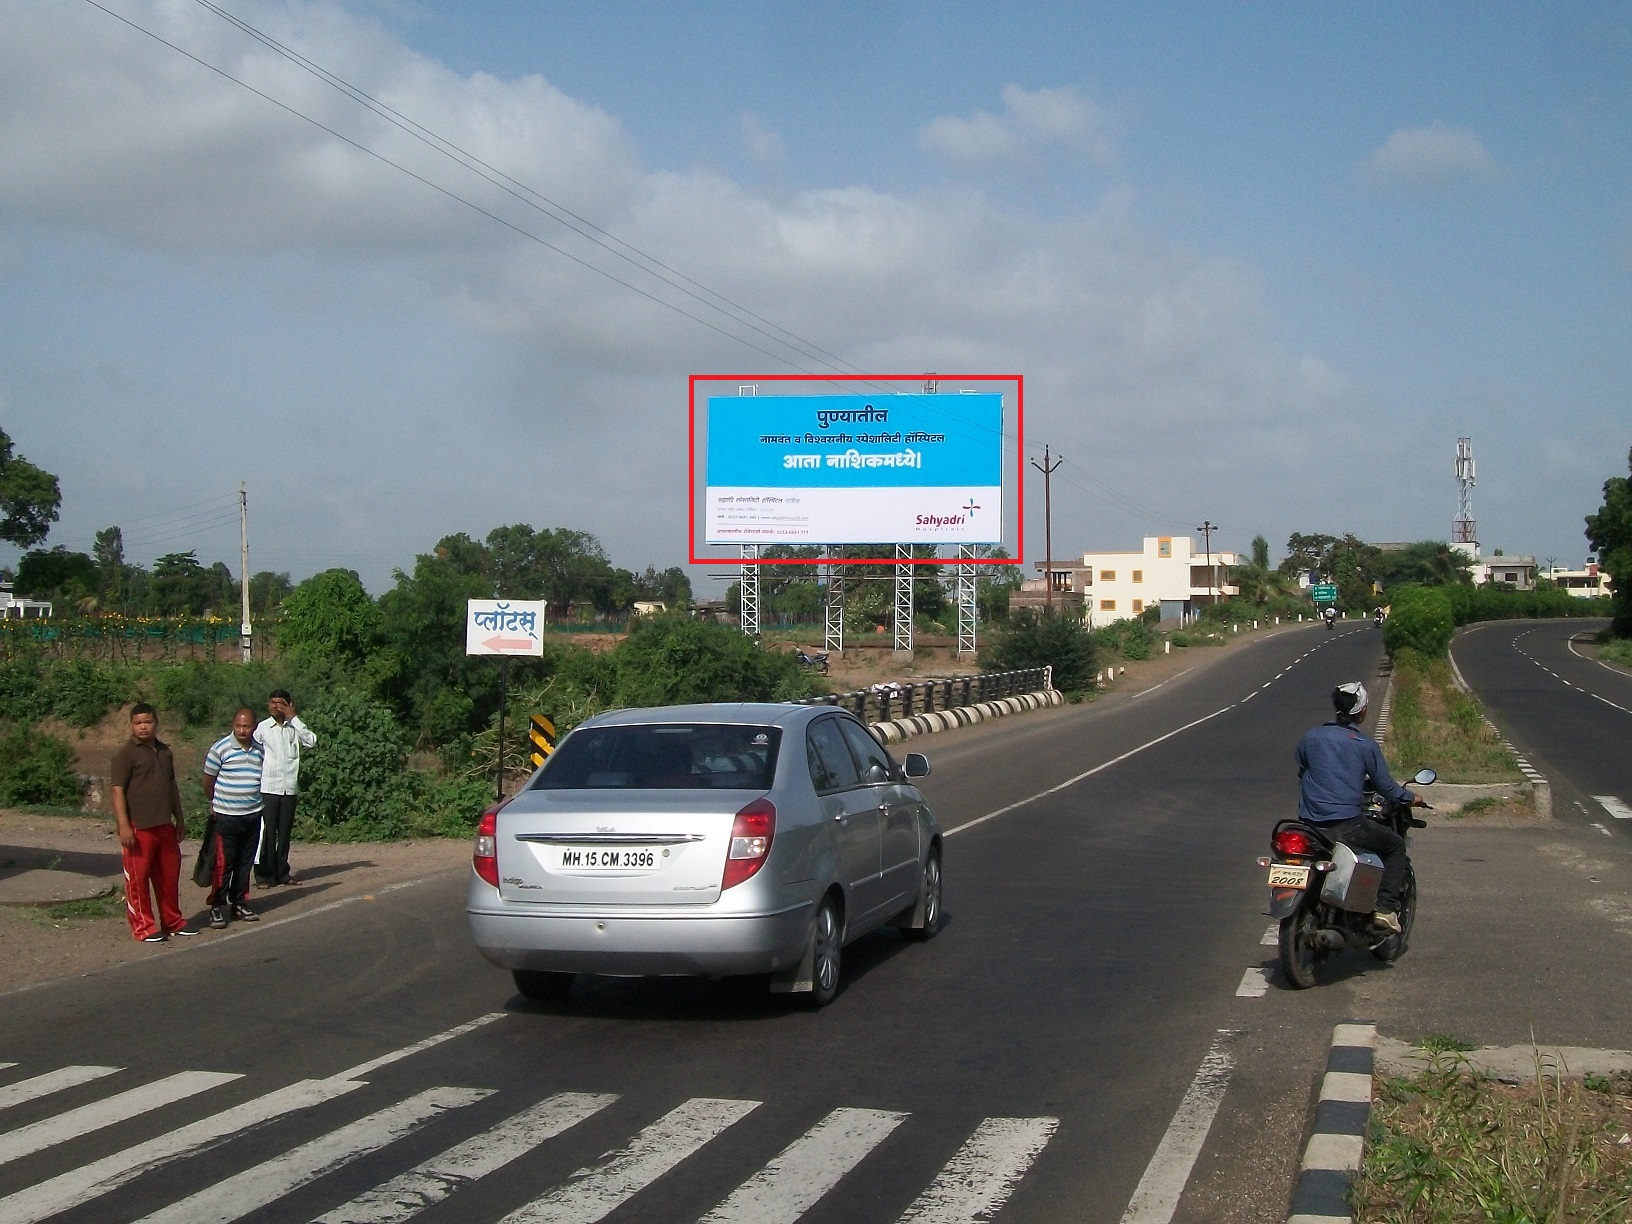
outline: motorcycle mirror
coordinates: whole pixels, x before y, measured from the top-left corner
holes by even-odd
[[[1414,783],[1420,785],[1429,785],[1434,783],[1437,779],[1437,773],[1431,768],[1424,767],[1417,772],[1412,779]]]
[[[931,773],[929,759],[922,753],[909,753],[905,755],[904,768],[905,775],[909,778],[918,778],[927,776]]]

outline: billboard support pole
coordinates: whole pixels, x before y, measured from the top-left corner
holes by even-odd
[[[828,566],[824,608],[824,649],[830,655],[843,656],[845,582],[843,565],[833,563]]]
[[[741,567],[740,587],[741,595],[741,631],[756,642],[760,636],[759,566],[750,562],[758,557],[758,545],[743,545],[740,551],[745,563]]]
[[[913,655],[913,615],[914,611],[913,594],[913,566],[909,563],[913,552],[910,545],[896,543],[895,549],[894,647],[893,656],[897,659],[910,659]]]
[[[976,556],[975,545],[958,545],[959,562],[956,574],[956,590],[958,625],[957,658],[962,659],[974,657],[977,652],[976,629],[978,613],[976,586],[976,567],[969,562]]]

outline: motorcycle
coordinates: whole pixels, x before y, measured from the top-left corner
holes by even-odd
[[[1271,834],[1272,857],[1259,857],[1258,864],[1267,869],[1271,895],[1270,916],[1279,920],[1278,946],[1281,971],[1288,984],[1297,990],[1315,985],[1317,968],[1333,953],[1349,948],[1366,948],[1381,961],[1393,962],[1407,950],[1417,905],[1417,882],[1408,858],[1398,917],[1402,928],[1399,934],[1381,934],[1371,921],[1384,864],[1377,855],[1353,850],[1316,827],[1294,818],[1278,821]],[[1371,794],[1367,815],[1407,838],[1409,829],[1426,827],[1427,822],[1411,816],[1411,807]],[[1438,778],[1434,770],[1423,768],[1412,779],[1414,785],[1428,786]]]
[[[1382,628],[1385,619],[1385,615],[1381,609],[1377,609],[1374,613],[1374,626],[1378,628]]]
[[[816,671],[824,675],[828,674],[829,668],[829,654],[825,652],[807,652],[800,650],[795,657],[801,666],[807,669]]]

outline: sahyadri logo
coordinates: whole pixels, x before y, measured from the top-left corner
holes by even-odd
[[[915,526],[932,529],[958,527],[970,524],[981,506],[971,497],[967,503],[958,508],[963,513],[937,514],[916,514],[915,519]]]

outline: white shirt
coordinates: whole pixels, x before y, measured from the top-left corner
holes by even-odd
[[[253,739],[263,747],[265,754],[261,782],[261,792],[269,794],[296,795],[301,749],[316,746],[316,735],[295,715],[282,724],[270,716],[257,725]]]

